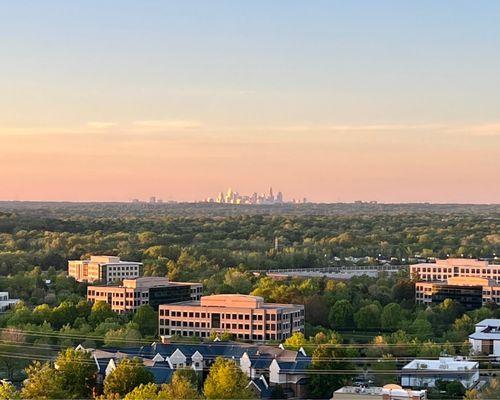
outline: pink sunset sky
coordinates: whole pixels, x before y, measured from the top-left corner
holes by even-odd
[[[267,191],[269,186],[284,192],[286,198],[306,196],[313,201],[328,202],[362,200],[376,200],[386,202],[474,202],[487,203],[499,201],[497,137],[485,126],[458,127],[418,126],[338,126],[322,127],[304,126],[211,128],[185,121],[138,122],[123,127],[109,123],[93,123],[81,129],[58,131],[5,133],[0,135],[0,198],[22,200],[123,201],[155,195],[164,199],[198,200],[230,187],[243,193]]]
[[[241,193],[267,192],[270,186],[284,193],[285,200],[305,197],[314,202],[342,201],[500,203],[500,56],[498,50],[500,7],[494,3],[433,5],[431,10],[416,3],[382,2],[314,2],[314,8],[307,2],[246,2],[137,2],[124,0],[118,9],[113,3],[52,1],[36,4],[12,3],[1,11],[0,42],[3,54],[0,73],[0,200],[127,201],[152,197],[184,201],[200,200],[231,188]]]

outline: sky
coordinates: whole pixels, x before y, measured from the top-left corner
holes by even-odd
[[[282,190],[286,199],[306,197],[317,202],[376,200],[381,202],[500,203],[500,1],[375,1],[211,0],[161,1],[143,0],[27,1],[0,3],[0,200],[126,201],[155,197],[193,202],[229,188],[245,194]]]

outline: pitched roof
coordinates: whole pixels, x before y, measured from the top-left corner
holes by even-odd
[[[172,370],[167,362],[156,362],[151,366],[146,368],[153,374],[155,383],[160,384],[166,383],[170,381],[172,377],[174,371]]]

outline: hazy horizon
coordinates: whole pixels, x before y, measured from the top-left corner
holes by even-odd
[[[167,200],[198,201],[231,187],[241,193],[267,192],[270,186],[284,194],[286,200],[306,197],[313,202],[352,202],[358,200],[391,203],[423,203],[500,204],[500,23],[500,3],[489,1],[454,1],[406,3],[395,1],[364,2],[318,1],[265,1],[239,2],[226,0],[178,2],[136,1],[105,2],[91,1],[75,3],[56,0],[34,3],[12,2],[1,8],[0,42],[4,54],[0,71],[0,200],[73,201],[127,201],[155,196]]]

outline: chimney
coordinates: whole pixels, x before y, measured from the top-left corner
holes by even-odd
[[[171,340],[172,336],[170,335],[161,335],[160,337],[161,339],[161,343],[164,344],[170,344],[171,342]]]

